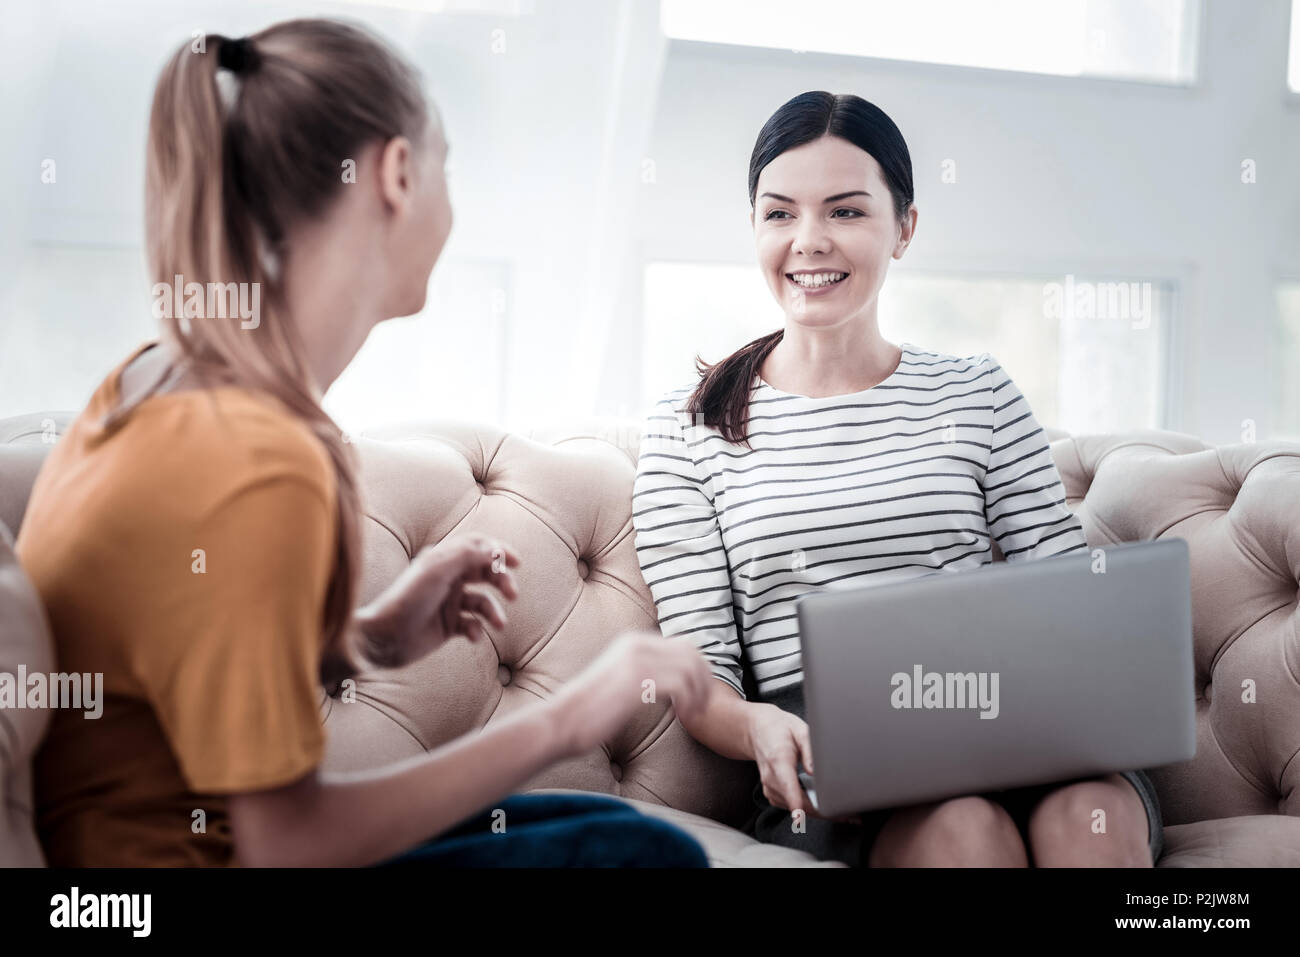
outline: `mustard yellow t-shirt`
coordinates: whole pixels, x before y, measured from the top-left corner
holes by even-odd
[[[224,796],[289,784],[319,765],[324,751],[319,675],[324,599],[332,568],[337,530],[335,476],[326,450],[303,423],[272,398],[233,386],[152,396],[109,432],[98,423],[117,396],[118,376],[130,359],[115,369],[49,456],[35,483],[15,550],[43,600],[52,628],[58,672],[103,673],[103,715],[88,721],[81,711],[57,710],[34,764],[38,831],[51,866],[226,865],[236,863]]]

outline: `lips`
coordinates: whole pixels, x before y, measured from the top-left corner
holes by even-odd
[[[827,294],[840,285],[849,277],[849,273],[845,271],[831,270],[804,270],[797,272],[784,274],[787,282],[795,289],[807,296],[821,296]],[[797,277],[819,277],[811,282],[806,278],[803,282],[797,281]],[[837,275],[838,279],[828,278]]]

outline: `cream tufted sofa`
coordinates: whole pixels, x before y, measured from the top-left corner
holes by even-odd
[[[640,424],[598,421],[522,436],[483,426],[439,421],[357,438],[367,504],[363,601],[377,593],[423,545],[472,531],[509,540],[522,553],[521,598],[510,607],[510,625],[487,646],[456,641],[415,666],[361,676],[353,702],[322,694],[330,770],[366,768],[417,755],[552,693],[622,629],[655,626],[654,608],[635,561],[629,505]],[[1167,844],[1160,866],[1300,866],[1300,623],[1296,611],[1300,570],[1300,444],[1266,443],[1210,447],[1188,435],[1157,431],[1075,437],[1048,430],[1069,500],[1093,545],[1179,536],[1190,544],[1197,682],[1198,753],[1193,760],[1152,772],[1163,805]],[[664,705],[647,709],[599,750],[544,771],[523,789],[579,789],[613,794],[688,828],[704,844],[715,866],[818,864],[800,852],[756,843],[735,829],[749,815],[753,765],[725,760],[692,741]],[[42,730],[39,721],[13,727],[0,711],[1,863],[39,862],[30,831],[27,763]],[[16,529],[48,436],[67,421],[66,415],[41,414],[0,421],[0,521]],[[0,629],[0,669],[42,660],[49,642],[24,582],[0,548],[0,623],[20,622]]]

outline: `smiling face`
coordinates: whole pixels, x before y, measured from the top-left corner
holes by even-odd
[[[835,326],[873,312],[891,258],[901,258],[913,234],[917,215],[913,207],[900,224],[879,163],[870,154],[840,137],[827,135],[780,154],[762,170],[757,181],[755,207],[751,216],[759,264],[772,292],[789,320],[810,327]]]

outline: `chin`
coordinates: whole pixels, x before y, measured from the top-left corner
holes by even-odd
[[[427,288],[422,288],[419,292],[403,299],[399,304],[401,311],[393,313],[393,317],[405,317],[412,316],[422,311],[425,307],[427,303]]]
[[[858,308],[849,308],[837,305],[833,307],[818,303],[802,312],[794,312],[794,303],[787,312],[788,318],[800,325],[812,328],[818,328],[836,325],[857,314]]]

